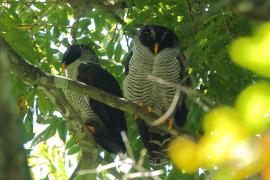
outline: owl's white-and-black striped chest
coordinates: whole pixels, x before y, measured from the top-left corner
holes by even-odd
[[[171,103],[175,93],[175,88],[164,85],[159,83],[154,80],[149,79],[149,75],[154,75],[152,76],[158,77],[168,82],[174,83],[178,83],[181,81],[180,72],[180,64],[177,58],[177,54],[179,53],[177,49],[165,49],[159,53],[156,57],[145,47],[141,45],[137,45],[133,51],[133,55],[129,63],[129,73],[124,82],[124,93],[126,98],[134,102],[139,103],[143,103],[148,106],[151,106],[156,114],[161,115],[168,109]]]
[[[82,120],[86,120],[90,118],[95,117],[95,113],[92,110],[89,103],[89,97],[82,95],[73,91],[67,90],[63,90],[65,96],[67,100],[78,113],[80,117]],[[79,66],[84,65],[83,62],[79,61],[75,61],[75,62],[71,64],[66,68],[65,72],[65,76],[71,79],[76,80],[77,80]]]

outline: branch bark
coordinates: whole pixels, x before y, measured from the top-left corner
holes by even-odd
[[[25,60],[20,57],[9,45],[3,38],[0,38],[0,41],[7,50],[8,54],[8,59],[10,63],[10,67],[13,73],[14,73],[28,83],[34,86],[38,86],[47,88],[51,89],[52,88],[68,89],[87,96],[110,106],[132,114],[143,119],[150,124],[153,121],[159,117],[153,113],[147,112],[147,109],[143,109],[137,104],[127,100],[123,98],[120,98],[105,92],[92,86],[89,86],[83,83],[76,81],[60,76],[55,76],[47,73],[43,71],[36,66],[31,64]]]

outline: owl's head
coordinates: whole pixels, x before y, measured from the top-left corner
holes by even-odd
[[[165,27],[158,25],[144,25],[139,31],[137,35],[140,42],[140,43],[149,48],[149,50],[155,54],[156,55],[161,51],[166,48],[173,48],[178,46],[178,39],[175,33],[171,30]]]
[[[68,47],[63,56],[62,60],[62,64],[61,68],[64,69],[69,65],[77,61],[91,62],[98,63],[99,63],[99,61],[95,53],[89,46],[81,44],[77,44],[79,45],[72,45],[69,47]]]

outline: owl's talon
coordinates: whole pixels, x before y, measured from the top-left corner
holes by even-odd
[[[96,130],[93,126],[87,125],[87,129],[93,134],[97,131]]]
[[[153,108],[149,106],[148,105],[147,109],[149,113],[152,112],[153,112]]]
[[[140,102],[139,105],[142,109],[147,110],[147,112],[150,112],[148,113],[153,112],[153,108],[151,106],[147,106],[142,102]]]

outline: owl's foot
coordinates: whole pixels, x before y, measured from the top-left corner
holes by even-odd
[[[86,125],[87,129],[93,134],[95,134],[96,130],[94,126]]]
[[[149,112],[153,112],[153,108],[150,106],[144,106],[146,105],[142,102],[138,104],[140,105],[139,106],[143,109],[145,109]]]
[[[96,118],[89,118],[91,119],[87,119],[85,122],[85,124],[87,128],[92,134],[96,134],[102,132],[104,132],[103,126],[100,119]]]
[[[96,136],[108,134],[107,128],[106,128],[101,120],[102,119],[100,119],[97,117],[92,117],[94,118],[87,119],[85,122],[86,125],[88,129],[92,134]]]
[[[167,124],[167,129],[170,130],[173,128],[173,120],[170,118],[168,118],[165,122],[166,126]]]

